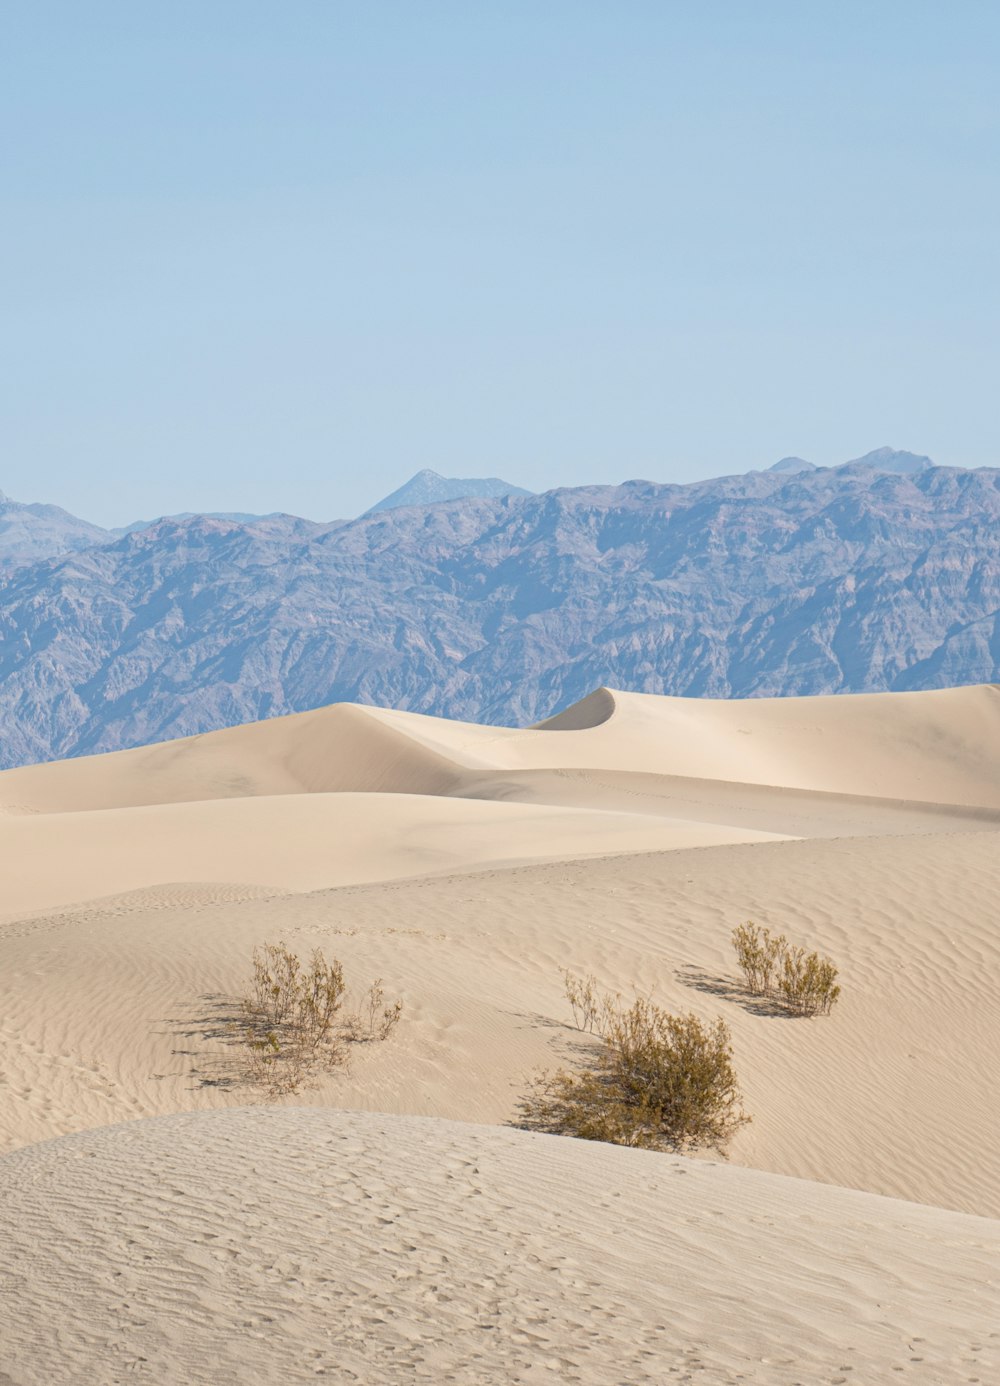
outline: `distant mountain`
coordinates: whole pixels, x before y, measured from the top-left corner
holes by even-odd
[[[203,518],[163,522],[110,544],[19,569],[0,581],[0,763],[7,765],[135,745],[339,701],[358,701],[486,722],[530,724],[603,684],[649,692],[718,697],[921,689],[1000,678],[1000,471],[930,467],[907,474],[854,465],[799,473],[757,472],[675,487],[642,482],[558,490],[537,496],[468,499],[382,513],[330,527],[286,517],[247,524]]]
[[[911,474],[929,469],[935,465],[929,457],[886,447],[882,447],[855,459],[838,465],[867,468],[880,472]],[[788,456],[773,464],[768,471],[784,474],[796,474],[818,470],[815,464],[795,456]]]
[[[844,465],[853,466],[865,466],[883,472],[903,474],[911,474],[928,470],[935,465],[929,457],[904,451],[898,451],[888,447],[881,447]]]
[[[787,474],[793,474],[817,470],[816,464],[794,456],[790,456],[781,459],[770,467],[768,471]]]
[[[78,518],[57,506],[44,504],[24,504],[13,501],[0,492],[0,574],[40,560],[92,547],[110,540],[112,536],[106,530]]]
[[[507,496],[527,496],[533,493],[498,478],[446,478],[429,468],[418,472],[405,484],[369,508],[366,515],[406,506],[422,506],[466,498],[493,498]]]
[[[271,520],[279,517],[282,512],[272,512],[266,515],[241,512],[192,512],[188,511],[159,517],[151,520],[137,521],[125,526],[113,528],[110,532],[114,537],[119,537],[149,528],[163,520],[182,521],[195,518],[201,515],[209,519],[218,519],[234,521],[238,523],[253,523],[263,520]]]
[[[275,512],[265,515],[231,512],[208,514],[189,512],[150,521],[140,521],[114,529],[105,529],[81,519],[54,505],[17,503],[0,492],[0,575],[39,562],[113,543],[116,539],[153,528],[165,521],[178,522],[199,518],[230,521],[245,525],[278,527],[289,533],[313,533],[326,530],[344,522],[319,523]]]

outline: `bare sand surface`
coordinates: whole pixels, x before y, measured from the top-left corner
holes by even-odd
[[[16,1337],[0,1330],[0,1381],[304,1381],[322,1373],[360,1381],[993,1381],[998,1371],[983,1294],[1000,1215],[1000,1111],[989,1084],[999,1065],[1000,689],[980,687],[921,694],[722,703],[599,692],[543,727],[518,732],[344,706],[134,751],[0,773],[0,1197],[0,1244],[16,1249],[0,1280]],[[728,1164],[600,1147],[505,1129],[534,1070],[575,1062],[593,1041],[571,1027],[561,969],[729,1024],[750,1124],[731,1143]],[[251,1086],[230,1026],[256,944],[277,940],[342,959],[355,1000],[375,976],[405,1004],[401,1025],[386,1043],[354,1046],[349,1064],[273,1107]],[[844,993],[833,1015],[808,1022],[776,1015],[740,992],[728,936],[747,917],[834,957]],[[349,1201],[309,1187],[322,1146],[357,1193]],[[489,1157],[494,1173],[477,1192],[441,1172]]]
[[[732,1167],[480,1126],[324,1110],[243,1109],[209,1114],[184,1114],[88,1132],[28,1148],[0,1162],[0,1221],[6,1233],[0,1283],[8,1319],[0,1360],[18,1386],[48,1386],[55,1381],[195,1383],[224,1386],[247,1382],[464,1383],[661,1383],[665,1381],[803,1383],[988,1383],[1000,1370],[1000,1338],[995,1315],[1000,1226],[996,1222]]]

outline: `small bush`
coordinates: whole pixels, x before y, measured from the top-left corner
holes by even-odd
[[[570,1005],[576,1029],[594,1034],[602,1034],[611,1012],[621,999],[617,993],[601,995],[598,990],[597,978],[592,975],[580,978],[565,969],[562,974],[565,995]]]
[[[840,986],[836,985],[837,969],[829,959],[822,958],[815,952],[806,955],[804,948],[786,949],[776,987],[780,998],[789,1010],[805,1016],[829,1013],[840,995]]]
[[[358,1042],[384,1041],[399,1022],[402,1011],[402,1002],[397,1000],[392,1006],[385,1005],[385,996],[381,978],[377,978],[371,985],[363,1000],[361,1008],[347,1019],[347,1031],[351,1039]]]
[[[604,1018],[601,1049],[593,1067],[574,1073],[541,1074],[521,1105],[521,1124],[531,1129],[637,1147],[682,1150],[699,1146],[722,1147],[748,1118],[742,1111],[728,1028],[721,1019],[707,1025],[692,1014],[674,1016],[642,997],[625,1010],[613,998],[605,997],[599,1009]]]
[[[368,991],[361,1014],[343,1019],[341,1014],[346,986],[340,962],[327,963],[321,951],[315,949],[306,965],[282,943],[255,948],[252,957],[252,977],[248,992],[240,1001],[240,1021],[236,1028],[247,1054],[247,1066],[249,1081],[263,1085],[272,1096],[297,1091],[305,1079],[319,1066],[334,1067],[344,1060],[347,1040],[385,1040],[401,1018],[402,1002],[386,1006],[381,980],[377,978]]]
[[[792,1013],[807,1016],[829,1014],[840,995],[840,987],[836,983],[838,971],[832,961],[814,952],[807,954],[803,948],[790,946],[783,935],[772,938],[769,930],[748,921],[733,931],[732,940],[738,964],[743,973],[747,991],[753,995],[769,997]]]
[[[736,951],[738,964],[743,972],[747,989],[752,995],[767,995],[771,990],[773,976],[787,942],[784,936],[772,938],[768,929],[762,929],[750,920],[733,931],[733,943]]]

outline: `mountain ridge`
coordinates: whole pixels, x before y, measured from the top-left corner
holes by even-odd
[[[681,486],[641,482],[563,489],[529,497],[476,498],[381,512],[331,527],[300,521],[245,525],[223,520],[166,521],[107,545],[20,569],[0,582],[0,760],[4,766],[132,746],[337,702],[358,702],[475,721],[514,724],[534,723],[599,686],[701,697],[735,697],[930,688],[1000,679],[1000,471],[933,468],[905,475],[855,466],[788,475],[759,472]]]

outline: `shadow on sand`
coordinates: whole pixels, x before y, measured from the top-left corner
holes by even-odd
[[[213,1088],[235,1088],[247,1082],[247,1068],[243,1041],[237,1026],[242,1014],[238,998],[219,993],[201,995],[198,999],[199,1005],[183,1017],[170,1017],[164,1022],[178,1041],[196,1042],[189,1047],[181,1046],[172,1049],[174,1055],[191,1059],[190,1075],[196,1089]]]
[[[694,989],[731,1002],[740,1006],[750,1014],[793,1020],[801,1017],[790,1011],[774,998],[752,994],[736,981],[730,978],[709,973],[691,964],[676,970],[675,976],[679,982]]]

